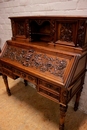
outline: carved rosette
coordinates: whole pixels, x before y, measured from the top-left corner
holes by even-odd
[[[48,72],[53,75],[61,77],[63,77],[64,71],[67,65],[67,61],[64,59],[60,59],[60,58],[55,56],[55,57],[50,56],[44,53],[41,53],[36,51],[32,49],[30,49],[28,50],[15,47],[8,46],[8,47],[4,55],[4,57],[8,58],[14,61],[16,61],[23,65],[23,66],[36,68],[37,69],[43,72]]]
[[[84,44],[85,32],[85,21],[80,21],[78,29],[77,37],[78,35],[77,42],[77,46],[81,46],[82,47],[83,42]]]
[[[60,29],[60,40],[63,41],[72,42],[73,40],[73,29],[72,24],[68,23],[62,23]]]

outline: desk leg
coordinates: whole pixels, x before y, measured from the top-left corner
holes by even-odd
[[[24,80],[25,87],[26,86],[28,85],[28,81],[26,80]]]
[[[80,97],[82,90],[82,89],[78,91],[76,95],[76,100],[74,106],[74,111],[77,111],[78,109]]]
[[[7,76],[6,75],[2,75],[6,88],[7,93],[10,97],[11,95],[11,94],[8,84]]]
[[[59,126],[59,130],[64,130],[64,125],[66,113],[68,106],[66,106],[60,105],[60,119]]]

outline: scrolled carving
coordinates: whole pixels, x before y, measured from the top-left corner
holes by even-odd
[[[7,49],[7,50],[4,55],[4,57],[6,57],[14,61],[16,61],[23,65],[23,66],[36,68],[37,69],[43,72],[49,72],[49,73],[54,75],[57,76],[62,77],[64,73],[64,71],[67,65],[67,61],[65,59],[61,59],[58,57],[52,57],[44,53],[42,53],[35,51],[36,50],[30,48],[29,50],[25,49],[18,48],[9,46]]]

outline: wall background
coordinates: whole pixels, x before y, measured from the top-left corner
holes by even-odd
[[[0,44],[1,48],[2,48],[6,40],[11,38],[12,33],[11,32],[11,28],[10,19],[9,21],[8,17],[15,16],[24,16],[39,15],[64,15],[83,16],[87,16],[87,0],[0,0]],[[80,104],[79,109],[86,113],[87,113],[87,74],[86,74],[84,86],[81,96],[80,100]],[[74,101],[74,97],[73,99],[69,105],[73,106]]]

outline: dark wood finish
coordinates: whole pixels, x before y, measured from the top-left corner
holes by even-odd
[[[80,95],[83,87],[85,74],[86,70],[87,46],[87,18],[85,17],[69,17],[47,16],[36,16],[32,16],[30,17],[10,17],[11,21],[12,29],[12,38],[11,40],[7,40],[5,45],[4,46],[2,52],[0,56],[0,71],[3,75],[3,77],[6,87],[8,95],[11,95],[7,80],[7,76],[11,77],[11,78],[15,79],[19,77],[23,78],[24,80],[25,85],[27,85],[27,81],[31,82],[36,85],[37,92],[43,96],[55,102],[60,104],[60,119],[59,128],[60,130],[64,130],[64,121],[66,112],[68,107],[67,107],[69,102],[76,93],[76,100],[74,108],[75,112],[78,108]]]
[[[60,130],[64,130],[64,125],[66,113],[68,106],[66,105],[67,106],[60,105],[60,117],[59,128]]]
[[[79,102],[80,97],[81,93],[82,90],[79,90],[76,95],[76,100],[74,106],[74,110],[77,111],[78,110]]]
[[[6,75],[2,75],[4,82],[5,83],[8,96],[11,96],[11,94],[8,84],[7,76]]]
[[[24,80],[24,81],[25,86],[29,85],[28,84],[27,80]]]

